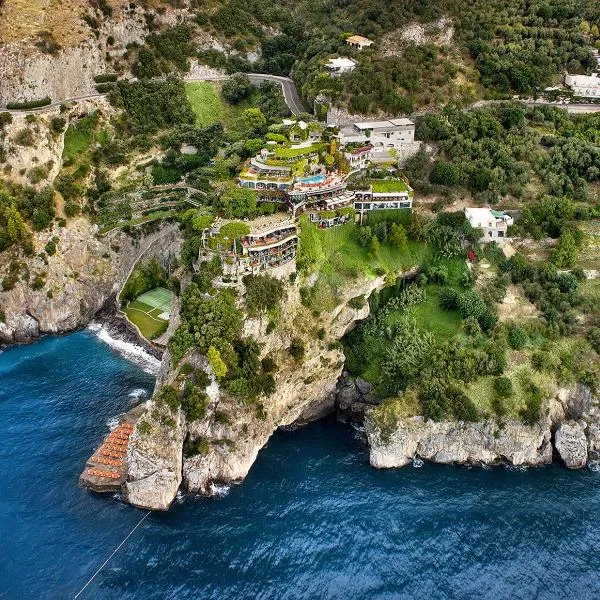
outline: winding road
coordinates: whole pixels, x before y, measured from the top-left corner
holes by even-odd
[[[253,84],[259,84],[266,81],[274,82],[281,86],[286,104],[292,113],[296,115],[306,111],[301,101],[294,82],[291,78],[275,75],[255,73],[247,73],[248,76]],[[57,101],[42,107],[31,109],[7,109],[3,105],[0,110],[8,112],[12,114],[31,113],[39,113],[56,108],[65,103],[105,97],[107,93],[93,93],[87,95],[69,98]],[[186,83],[190,83],[204,81],[221,81],[226,80],[229,76],[209,76],[198,78],[184,78]]]
[[[297,115],[308,112],[302,103],[297,89],[293,80],[289,77],[257,73],[247,73],[251,82],[256,85],[266,81],[277,83],[281,86],[285,102],[292,114]],[[593,113],[600,112],[600,104],[576,103],[568,104],[531,99],[520,101],[529,106],[553,106],[564,109],[571,114]],[[65,103],[105,97],[106,93],[94,93],[92,94],[64,99],[39,108],[31,109],[7,109],[2,106],[0,110],[15,114],[27,112],[37,113],[55,108]],[[227,79],[227,74],[217,76],[193,77],[184,77],[185,83],[191,83],[205,81],[223,81]],[[473,104],[469,109],[474,109],[500,102],[495,100],[483,100]],[[428,110],[413,113],[410,117],[418,117],[436,111]]]

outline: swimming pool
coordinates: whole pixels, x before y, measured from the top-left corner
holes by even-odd
[[[321,174],[322,175],[317,175],[306,178],[299,179],[299,183],[304,184],[313,184],[322,183],[326,180],[326,176]]]

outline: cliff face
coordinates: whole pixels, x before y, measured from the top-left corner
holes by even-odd
[[[86,218],[76,218],[65,228],[56,226],[51,230],[35,234],[35,256],[28,258],[4,255],[5,259],[0,266],[0,279],[9,277],[16,272],[19,277],[12,289],[0,292],[0,305],[4,314],[0,327],[0,343],[16,343],[32,341],[43,333],[54,333],[72,330],[87,324],[108,298],[120,289],[134,264],[140,256],[160,256],[166,248],[178,249],[181,242],[177,225],[170,224],[136,242],[119,231],[102,237],[96,237],[96,228]],[[53,235],[59,238],[56,254],[42,259],[39,255]]]
[[[365,421],[367,437],[370,448],[370,464],[377,468],[403,467],[418,457],[432,462],[444,464],[487,464],[506,463],[517,466],[535,466],[550,463],[555,455],[568,468],[581,468],[598,459],[600,420],[598,410],[598,401],[586,386],[578,385],[569,388],[563,388],[548,403],[546,414],[539,422],[531,426],[515,421],[500,423],[490,420],[475,423],[455,422],[435,422],[419,416],[399,418],[392,423],[381,423],[375,411],[367,410]]]
[[[267,319],[246,319],[244,334],[254,336],[263,346],[263,355],[271,354],[278,366],[275,393],[257,402],[246,402],[229,396],[214,383],[209,388],[210,403],[203,419],[185,424],[182,436],[178,419],[171,438],[167,439],[158,428],[156,436],[151,432],[142,444],[140,437],[134,437],[129,461],[145,467],[130,469],[125,498],[138,506],[160,510],[165,508],[165,498],[173,500],[177,491],[175,473],[180,464],[174,457],[178,452],[181,457],[183,440],[187,438],[192,442],[202,441],[202,451],[194,456],[183,457],[181,472],[183,487],[189,491],[209,496],[214,494],[214,484],[236,482],[245,477],[263,446],[278,427],[309,421],[331,412],[334,407],[336,382],[343,368],[344,356],[340,348],[329,344],[339,339],[358,320],[368,317],[368,305],[358,311],[347,306],[349,300],[361,294],[367,296],[384,285],[383,277],[372,281],[355,282],[342,291],[338,306],[316,323],[309,310],[301,304],[298,286],[290,286],[287,298],[282,304],[280,322],[274,332],[266,333]],[[287,351],[293,337],[301,337],[305,345],[305,358],[301,361],[292,360]],[[200,356],[187,355],[185,361],[208,370]],[[320,341],[315,331],[322,326],[327,333],[326,339]],[[155,405],[153,400],[148,403],[147,414],[151,419]],[[167,468],[174,474],[170,479],[161,476]],[[167,364],[167,381],[174,377]],[[143,486],[143,493],[137,492]]]
[[[370,450],[370,464],[377,468],[401,467],[410,463],[416,457],[442,464],[492,464],[504,462],[519,466],[523,465],[534,466],[550,463],[552,458],[551,432],[548,424],[537,424],[530,427],[517,422],[509,421],[503,425],[490,421],[475,423],[426,421],[420,416],[400,420],[394,431],[388,436],[381,432],[374,422],[367,418],[366,429]]]

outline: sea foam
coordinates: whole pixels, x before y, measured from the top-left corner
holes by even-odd
[[[145,372],[153,375],[157,375],[160,365],[160,361],[149,353],[141,346],[112,337],[104,326],[96,323],[89,324],[88,329],[95,333],[97,337],[128,360],[142,367]]]

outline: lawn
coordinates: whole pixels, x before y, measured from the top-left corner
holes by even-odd
[[[371,180],[372,189],[374,193],[389,193],[408,192],[409,188],[405,182],[401,180]]]
[[[146,339],[151,340],[157,337],[164,332],[169,321],[161,318],[162,313],[170,311],[171,301],[171,292],[158,288],[144,294],[134,301],[129,303],[125,309],[125,313],[128,319],[137,326]]]
[[[210,82],[196,82],[186,84],[186,93],[191,106],[196,116],[196,125],[200,127],[205,127],[217,122],[226,120],[227,112],[225,105],[221,98],[216,85]]]
[[[332,270],[343,276],[357,276],[361,274],[371,278],[375,278],[377,268],[395,272],[408,269],[423,262],[429,252],[424,244],[408,241],[406,248],[402,251],[387,244],[381,244],[377,258],[371,255],[369,249],[359,245],[356,236],[357,227],[353,223],[349,223],[342,226],[326,229],[320,229],[306,220],[302,220],[301,241],[303,249],[314,265],[313,270],[326,272]]]

